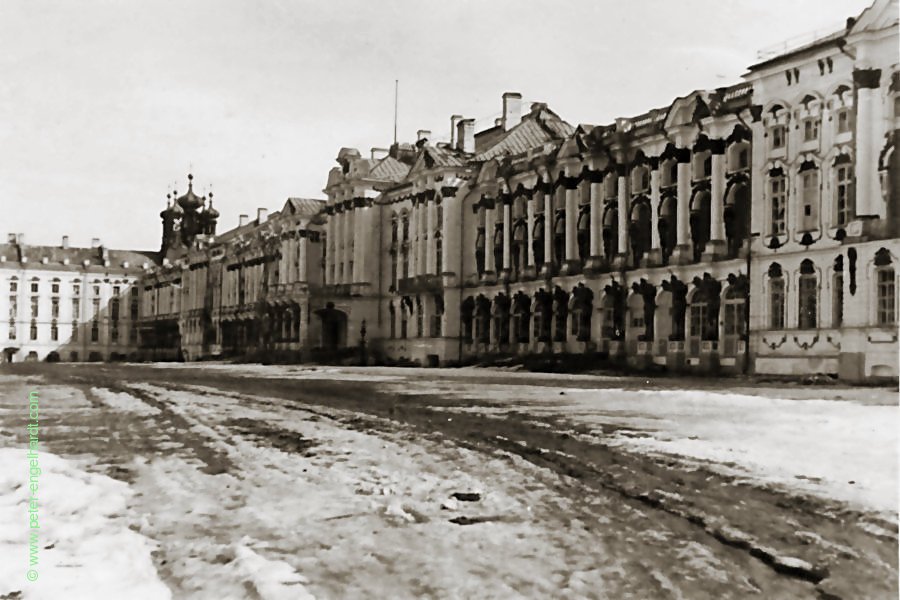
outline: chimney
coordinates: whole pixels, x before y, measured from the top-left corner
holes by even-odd
[[[257,224],[261,224],[266,222],[268,214],[268,210],[265,208],[257,208]]]
[[[62,238],[62,248],[64,249],[68,249],[69,247],[69,239],[68,235],[64,235]]]
[[[475,120],[471,118],[460,120],[457,125],[457,149],[467,153],[474,153],[475,147],[474,132],[475,124]]]
[[[428,130],[421,129],[417,131],[417,141],[428,140],[431,136],[432,131]]]
[[[18,245],[23,246],[25,245],[25,238],[24,233],[18,233],[17,237],[17,241]]]
[[[389,150],[384,148],[380,148],[373,147],[371,150],[371,160],[380,160],[388,155]]]
[[[8,244],[16,244],[17,242],[17,235],[14,233],[8,233]]]
[[[91,249],[96,249],[100,247],[100,239],[98,238],[92,238],[91,245]]]
[[[502,118],[504,130],[508,130],[512,128],[521,121],[522,99],[522,94],[515,92],[507,92],[502,95],[503,107],[503,114]]]
[[[245,226],[248,222],[248,215],[244,214],[240,214],[239,217],[239,225],[237,226],[241,227]]]
[[[457,148],[457,125],[459,121],[463,119],[462,115],[455,114],[451,116],[451,131],[450,148]]]

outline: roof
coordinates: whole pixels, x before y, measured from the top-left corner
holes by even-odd
[[[408,165],[393,157],[389,156],[385,156],[376,163],[369,173],[369,177],[376,179],[398,182],[405,178],[410,169]]]
[[[100,248],[63,248],[59,246],[26,245],[20,248],[18,244],[0,243],[0,256],[4,256],[6,261],[0,264],[0,268],[26,268],[30,270],[67,270],[78,271],[84,269],[84,261],[89,261],[89,267],[95,267],[99,270],[104,269],[122,269],[125,262],[129,263],[128,270],[139,270],[145,262],[155,264],[159,259],[158,253],[153,251],[142,251],[107,249],[106,254],[110,267],[105,267]],[[23,265],[20,261],[20,249],[28,261]],[[47,265],[41,261],[47,257]],[[63,264],[67,258],[69,265]]]
[[[293,214],[299,216],[311,216],[319,213],[326,203],[325,200],[308,198],[294,198],[292,197],[287,200],[285,205],[281,212],[290,209]]]
[[[524,116],[521,122],[507,132],[494,144],[475,156],[474,161],[486,161],[496,157],[522,154],[533,148],[539,147],[548,142],[555,142],[560,141],[571,135],[576,130],[573,126],[563,120],[554,112],[542,104],[536,104],[528,114]]]

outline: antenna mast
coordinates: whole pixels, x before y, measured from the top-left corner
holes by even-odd
[[[397,142],[397,131],[398,109],[398,98],[399,80],[395,80],[395,90],[394,123],[394,133],[393,140],[396,145]]]

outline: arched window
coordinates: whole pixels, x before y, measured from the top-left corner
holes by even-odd
[[[618,210],[614,204],[608,206],[605,212],[603,221],[602,234],[605,257],[610,260],[619,252],[618,243]]]
[[[668,192],[660,201],[658,227],[660,242],[664,264],[668,264],[668,260],[675,248],[677,241],[677,200],[675,196]]]
[[[535,263],[536,266],[542,266],[545,262],[545,246],[544,242],[545,238],[545,223],[543,215],[537,215],[534,221],[533,230],[533,240],[532,245]]]
[[[891,263],[891,257],[888,251],[882,247],[875,255],[876,315],[876,323],[880,326],[897,326],[897,309],[896,276],[895,271]]]
[[[554,292],[553,297],[553,311],[555,319],[554,341],[561,342],[566,342],[567,329],[569,294],[557,286]]]
[[[517,343],[528,343],[529,339],[530,301],[528,296],[520,291],[513,298],[513,333]]]
[[[838,226],[846,225],[855,218],[855,197],[854,164],[848,155],[842,154],[836,158],[834,166],[835,186],[835,196],[834,200],[835,214],[835,221]]]
[[[554,238],[552,264],[558,269],[566,259],[566,216],[564,210],[557,210],[554,225]]]
[[[590,289],[581,284],[572,290],[571,333],[576,340],[582,342],[589,341],[591,336],[591,323],[593,308],[592,306],[593,294]]]
[[[475,337],[477,342],[486,344],[490,342],[490,333],[491,303],[484,295],[480,295],[476,298],[475,305]]]
[[[725,200],[724,221],[728,253],[731,258],[738,256],[739,251],[748,241],[750,230],[750,187],[748,183],[739,182],[730,186]]]
[[[818,324],[817,315],[818,283],[815,268],[811,260],[807,259],[800,264],[800,273],[798,285],[798,329],[815,329]]]
[[[480,276],[485,273],[485,248],[486,244],[484,227],[479,227],[477,234],[475,246],[475,257],[477,274]]]
[[[400,304],[400,311],[401,315],[400,328],[400,339],[407,339],[408,329],[408,318],[412,303],[409,297],[402,297]]]
[[[781,167],[769,171],[768,189],[769,201],[769,233],[772,235],[778,235],[786,232],[787,180]]]
[[[462,334],[463,340],[467,343],[472,343],[473,339],[473,318],[475,306],[474,299],[470,296],[463,301],[461,308],[461,314]]]
[[[533,322],[533,333],[534,339],[540,342],[549,342],[551,339],[552,295],[540,288],[534,297]]]
[[[735,356],[738,351],[739,342],[746,338],[746,308],[745,299],[739,286],[731,285],[725,293],[724,304],[724,325],[723,356]]]
[[[784,329],[785,325],[785,282],[781,266],[777,263],[773,263],[769,268],[768,272],[769,282],[769,324],[771,329],[776,330]]]
[[[577,224],[577,242],[579,257],[582,262],[586,261],[589,257],[590,253],[590,207],[586,206],[581,209]]]
[[[650,250],[651,238],[651,210],[648,202],[645,198],[635,202],[632,209],[630,238],[635,264],[638,264],[644,254]]]
[[[521,278],[522,271],[527,264],[527,224],[524,218],[516,221],[512,229],[511,252],[512,269],[511,278],[516,279]]]
[[[503,240],[504,236],[503,227],[503,222],[501,221],[496,224],[492,239],[492,248],[494,259],[494,268],[496,272],[504,268],[503,259]]]
[[[424,336],[424,314],[422,301],[420,296],[416,296],[415,302],[416,324],[416,337],[420,338]]]
[[[494,298],[492,310],[494,323],[494,329],[497,345],[504,346],[509,343],[510,305],[510,300],[505,294],[501,293]]]
[[[691,208],[690,223],[694,254],[694,260],[699,261],[706,245],[710,238],[710,207],[711,198],[710,193],[706,191],[699,191],[694,196],[691,203]]]
[[[805,232],[814,231],[818,229],[820,197],[820,185],[819,170],[814,163],[807,161],[801,165],[798,176],[801,195],[799,222],[799,232]]]
[[[434,231],[435,257],[435,264],[436,274],[441,274],[443,271],[443,246],[441,229],[439,228]]]

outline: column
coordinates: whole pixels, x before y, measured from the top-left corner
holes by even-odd
[[[308,247],[308,233],[306,230],[298,231],[298,258],[299,262],[298,269],[298,281],[303,282],[308,282],[308,269],[307,265]]]
[[[724,158],[725,144],[723,140],[713,140],[711,151],[711,172],[710,193],[711,197],[710,214],[710,240],[704,250],[710,260],[725,255],[724,206],[725,182],[725,162]]]
[[[533,244],[534,234],[535,212],[535,205],[536,201],[533,196],[527,199],[526,206],[527,256],[526,273],[532,278],[535,274],[535,260]]]
[[[650,168],[650,194],[651,216],[651,248],[648,257],[648,263],[653,266],[662,264],[661,246],[658,227],[659,221],[660,190],[659,179],[658,160],[652,158]]]
[[[674,261],[683,263],[692,261],[692,252],[690,246],[689,223],[691,180],[690,152],[686,149],[678,150],[677,181],[676,240],[677,247],[673,253]]]
[[[489,276],[496,272],[493,248],[493,244],[495,229],[495,208],[485,208],[485,274]]]
[[[324,283],[327,285],[332,283],[332,270],[331,266],[334,259],[334,254],[332,247],[335,237],[335,226],[336,216],[333,211],[327,213],[326,232],[326,242],[325,246],[326,258],[325,279]]]
[[[442,257],[441,273],[455,273],[456,268],[460,268],[460,257],[463,252],[469,252],[463,249],[461,234],[462,202],[457,200],[457,189],[452,187],[443,187],[441,191],[443,208],[442,237],[443,248]],[[445,313],[445,318],[455,312],[448,309]],[[455,258],[451,263],[451,253]],[[448,330],[444,335],[450,335]],[[454,249],[453,254],[449,249]]]
[[[590,182],[590,255],[592,259],[601,258],[603,246],[601,238],[602,222],[602,200],[603,186],[602,182]]]
[[[544,265],[541,266],[546,268],[544,270],[545,274],[550,274],[553,252],[554,225],[555,215],[553,209],[553,200],[552,185],[548,184],[545,187],[542,183],[544,207]]]
[[[877,91],[879,87],[881,73],[879,69],[856,69],[853,73],[854,83],[857,89],[856,112],[856,154],[855,161],[856,189],[856,212],[858,216],[876,215],[881,212],[880,184],[877,179],[877,154],[879,147],[877,132],[879,112],[877,109],[880,104]]]
[[[426,273],[431,274],[436,273],[435,260],[435,241],[434,237],[436,204],[433,196],[427,201],[426,208],[426,237],[427,241],[426,250]]]
[[[353,231],[354,213],[352,208],[346,208],[343,214],[344,228],[343,248],[344,276],[341,283],[352,283],[352,275],[350,265],[352,258],[351,246],[355,249],[355,241],[353,237]]]
[[[578,203],[578,191],[577,187],[572,188],[569,181],[565,181],[565,214],[566,222],[565,235],[566,263],[563,265],[562,272],[568,274],[577,272],[580,261],[578,254],[577,235]]]
[[[628,240],[628,232],[629,216],[628,211],[629,205],[629,201],[628,179],[626,175],[626,169],[624,165],[617,166],[618,173],[617,190],[618,226],[618,254],[616,261],[618,267],[623,268],[627,265],[629,253]]]
[[[428,269],[427,249],[428,245],[428,205],[424,199],[417,205],[418,245],[417,269],[415,274],[419,275],[423,275],[427,273]]]
[[[508,272],[511,268],[511,206],[509,202],[504,201],[502,206],[503,214],[503,263],[502,268]]]

